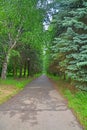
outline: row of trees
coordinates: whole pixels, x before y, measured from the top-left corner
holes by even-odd
[[[65,78],[68,78],[69,80],[74,82],[76,86],[83,90],[87,90],[87,2],[84,0],[61,0],[63,1],[59,2],[59,12],[55,15],[54,16],[51,26],[50,25],[49,30],[53,30],[51,31],[54,32],[54,36],[52,32],[52,41],[50,44],[50,60],[48,70],[51,73],[57,74]]]
[[[0,74],[3,80],[4,79],[6,78],[7,70],[9,75],[14,75],[14,77],[19,76],[24,76],[36,73],[42,71],[42,51],[44,43],[43,36],[44,35],[43,28],[44,10],[40,8],[37,7],[38,1],[39,0],[5,0],[7,1],[0,0]]]

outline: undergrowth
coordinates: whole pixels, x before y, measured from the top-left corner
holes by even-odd
[[[32,77],[26,78],[19,78],[15,79],[11,77],[6,79],[7,80],[4,80],[0,79],[0,86],[3,85],[12,85],[18,88],[22,89],[23,88],[30,82],[35,78],[39,77],[41,74],[36,74]]]
[[[1,80],[0,78],[0,85],[10,85],[14,86],[18,88],[22,88],[28,83],[30,83],[28,82],[32,80],[30,79],[18,79],[8,78],[5,80]]]

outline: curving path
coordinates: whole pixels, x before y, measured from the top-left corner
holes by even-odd
[[[28,85],[25,88],[25,89],[11,99],[7,102],[0,106],[0,130],[82,130],[82,128],[72,113],[71,110],[68,109],[65,101],[55,89],[53,85],[46,76],[44,76],[44,75],[33,81]]]

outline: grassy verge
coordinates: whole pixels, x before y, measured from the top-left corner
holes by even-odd
[[[63,80],[61,80],[57,77],[52,76],[48,76],[52,79],[54,80],[52,81],[55,81],[58,87],[58,89],[63,96],[68,100],[68,107],[72,109],[73,109],[74,112],[77,118],[83,126],[84,128],[84,130],[87,130],[87,92],[83,92],[79,90],[77,90],[71,85],[69,85],[71,84]]]
[[[30,82],[34,79],[40,76],[40,74],[37,74],[32,77],[28,78],[15,79],[11,78],[9,78],[5,79],[7,80],[1,80],[0,78],[0,104],[1,104],[9,99],[20,91]]]

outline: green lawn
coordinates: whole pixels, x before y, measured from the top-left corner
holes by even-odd
[[[18,79],[8,78],[5,80],[1,80],[0,78],[0,104],[1,104],[6,101],[14,95],[16,94],[23,89],[26,85],[27,84],[32,80],[32,78],[28,79]]]
[[[1,104],[9,99],[20,91],[30,82],[34,79],[40,76],[40,74],[37,74],[32,77],[26,78],[20,78],[22,79],[18,78],[20,79],[8,78],[5,80],[1,80],[0,78],[0,104]]]
[[[67,82],[59,79],[58,77],[50,76],[48,76],[52,79],[54,80],[52,81],[56,81],[58,88],[58,89],[60,92],[64,97],[65,98],[68,100],[68,107],[72,109],[73,109],[74,113],[75,114],[77,118],[83,126],[84,128],[84,130],[87,130],[87,92],[83,92],[79,90],[77,90],[73,87],[70,85],[71,84]]]

